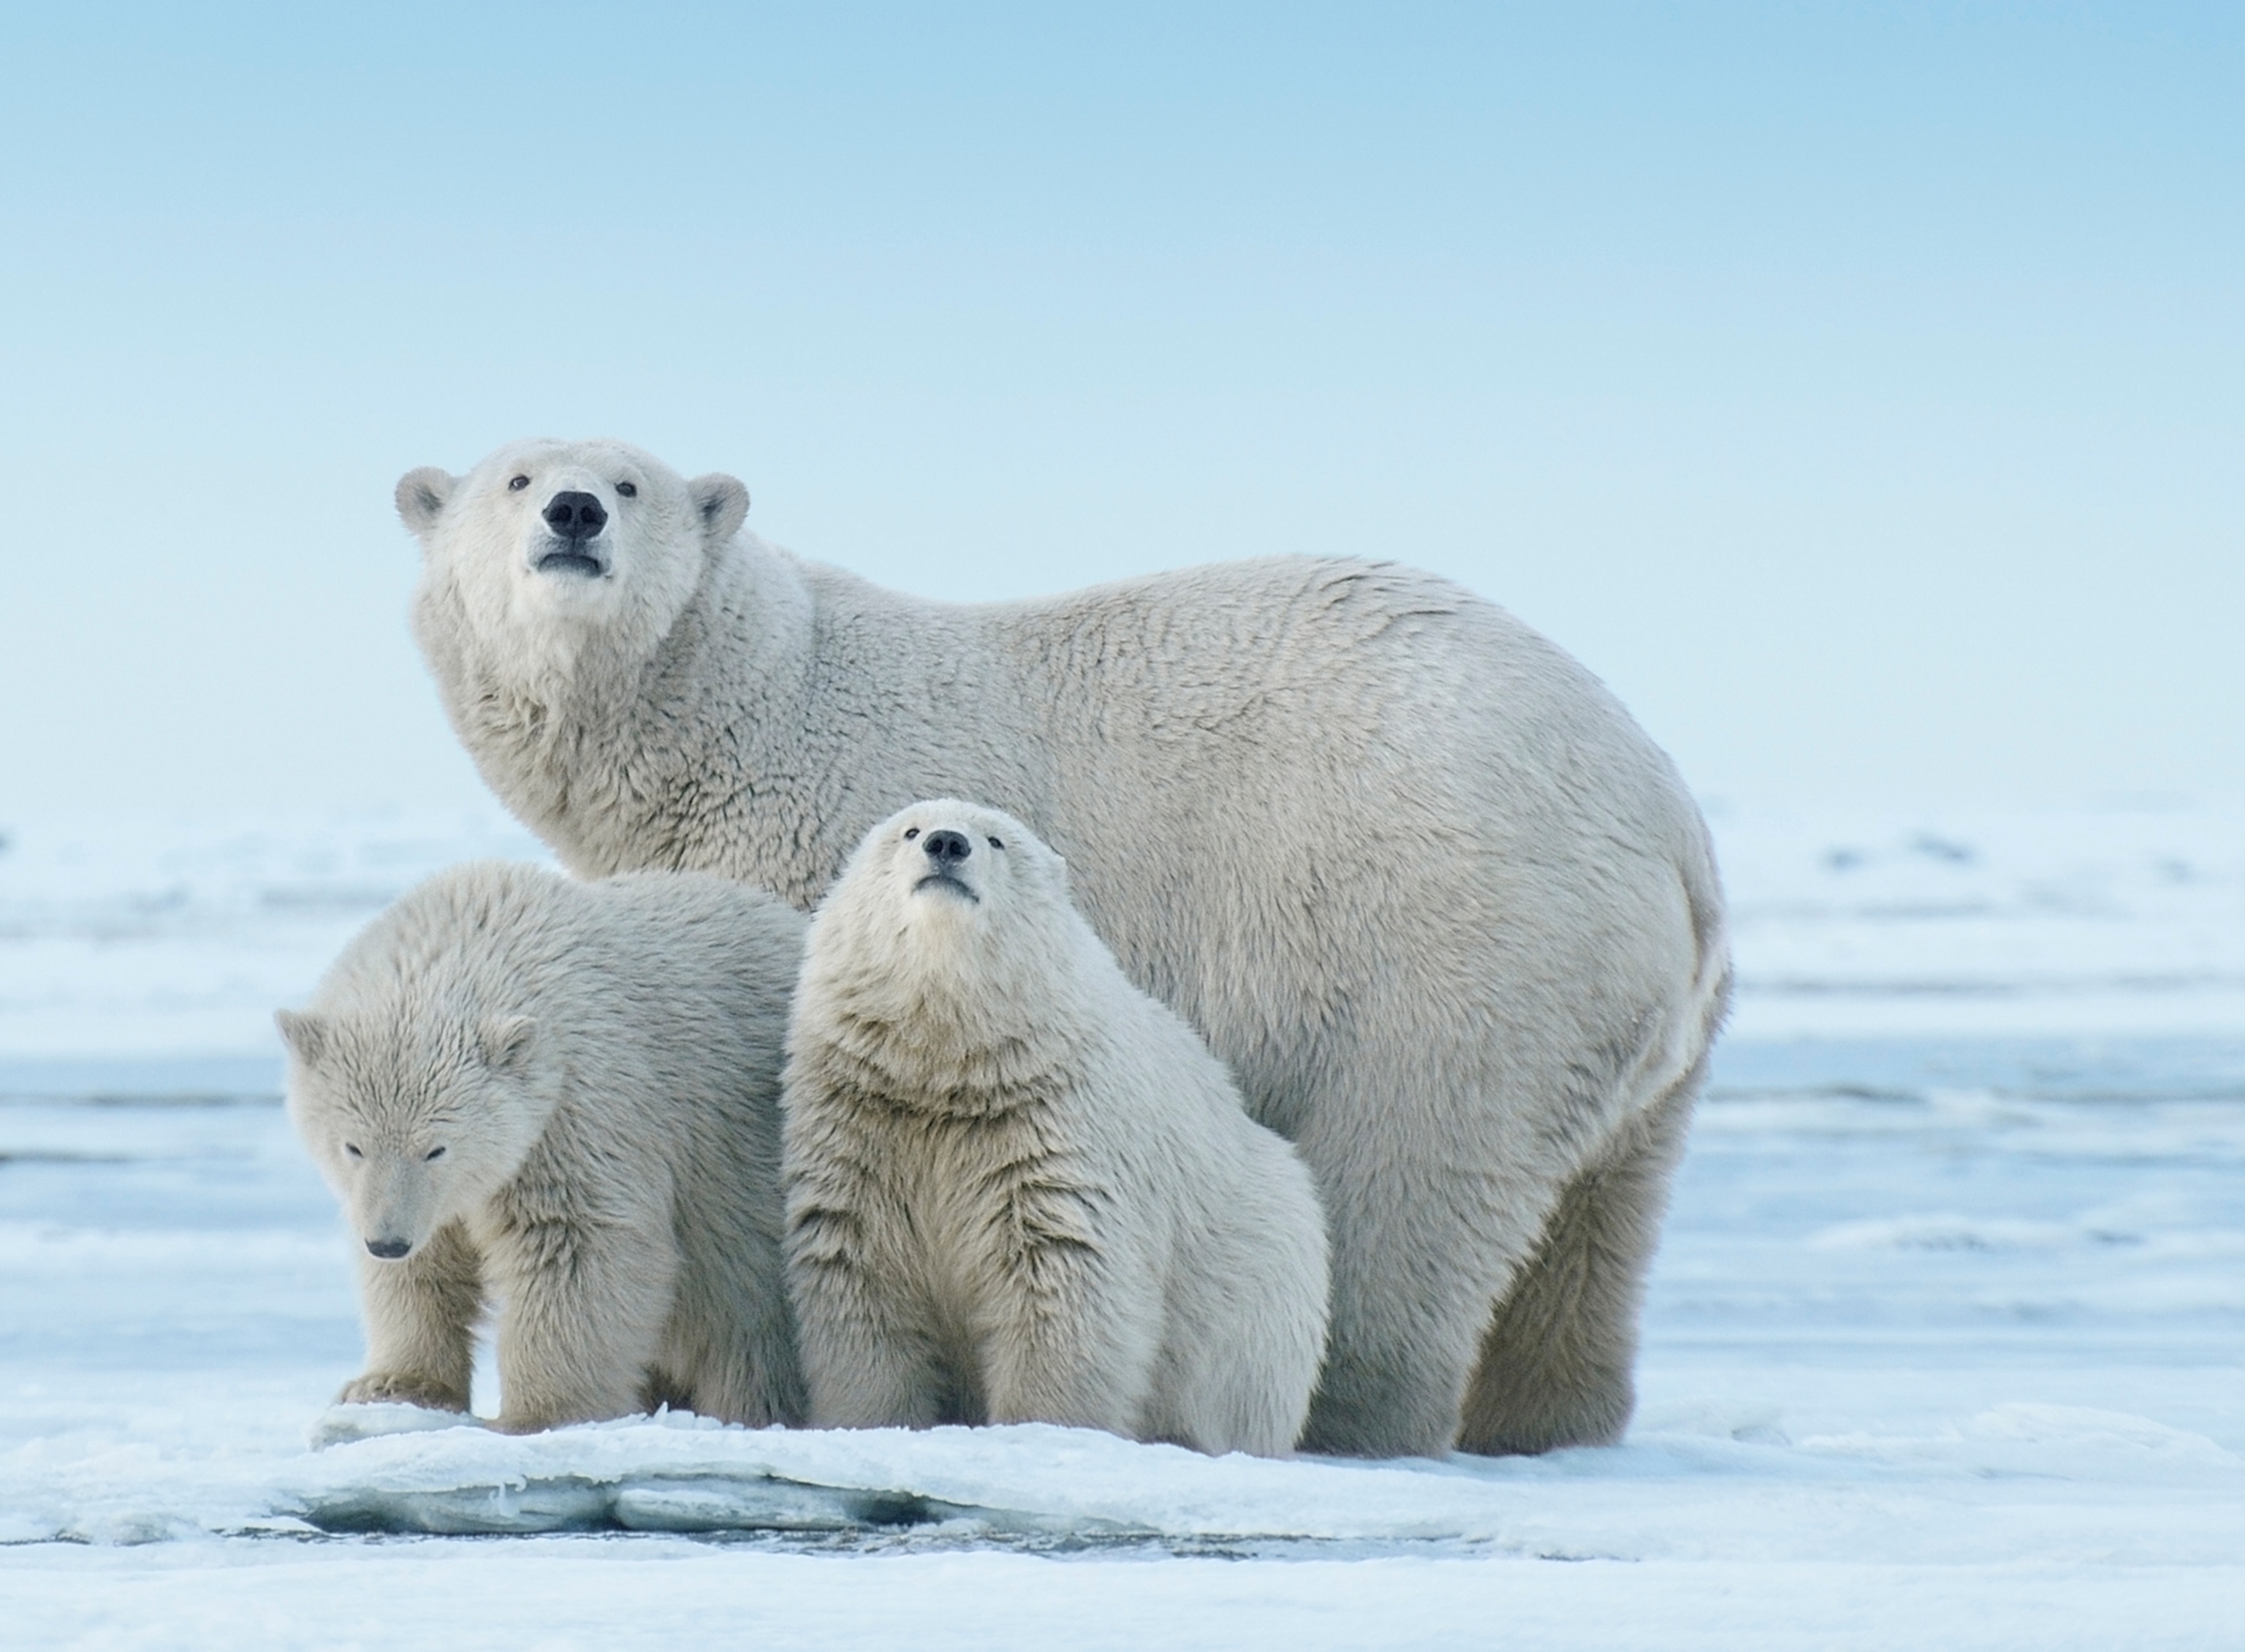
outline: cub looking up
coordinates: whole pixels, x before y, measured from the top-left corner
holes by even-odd
[[[1227,1073],[1181,1019],[1133,986],[1068,899],[1064,863],[1014,817],[961,802],[916,803],[873,829],[813,919],[794,1014],[784,1092],[789,1263],[815,1424],[853,1426],[1047,1421],[1220,1452],[1289,1452],[1304,1425],[1322,1352],[1327,1306],[1326,1242],[1312,1182],[1289,1145],[1250,1120]]]

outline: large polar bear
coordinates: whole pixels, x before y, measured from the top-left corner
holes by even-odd
[[[586,885],[535,868],[483,862],[446,870],[411,890],[352,942],[322,980],[309,1010],[277,1016],[290,1053],[288,1110],[357,1233],[369,1365],[340,1398],[467,1408],[475,1325],[487,1305],[497,1305],[502,1428],[519,1432],[635,1413],[662,1401],[751,1425],[801,1420],[804,1402],[781,1254],[778,1089],[789,999],[799,964],[804,919],[777,899],[707,875],[638,874]]]
[[[397,504],[425,549],[414,626],[456,728],[496,792],[580,875],[647,867],[701,867],[775,889],[807,911],[871,825],[916,797],[973,796],[1028,820],[1071,866],[1076,901],[1135,983],[1184,1016],[1236,1075],[1257,1119],[1293,1141],[1319,1185],[1333,1240],[1333,1332],[1305,1446],[1357,1453],[1531,1450],[1616,1439],[1628,1418],[1641,1290],[1728,982],[1721,897],[1703,823],[1671,764],[1587,671],[1500,609],[1440,579],[1387,562],[1284,559],[1216,565],[1028,601],[964,606],[910,598],[795,557],[741,530],[748,496],[729,476],[686,480],[627,445],[546,441],[505,447],[462,477],[424,468],[400,480]]]
[[[858,1426],[1040,1421],[1102,1428],[1131,1438],[1273,1456],[1290,1452],[1305,1422],[1324,1344],[1327,1306],[1326,1239],[1312,1180],[1285,1141],[1250,1120],[1227,1074],[1180,1018],[1133,986],[1068,899],[1064,863],[1006,813],[946,799],[912,805],[874,828],[813,917],[792,1018],[783,1093],[789,1266],[814,1424]]]

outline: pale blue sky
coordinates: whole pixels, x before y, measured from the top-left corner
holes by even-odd
[[[1068,19],[1006,10],[396,6],[5,9],[0,30],[0,489],[9,504],[0,629],[0,815],[56,807],[439,803],[476,796],[404,630],[415,555],[388,503],[396,475],[528,434],[613,434],[749,483],[758,530],[800,552],[937,596],[1024,594],[1170,565],[1276,551],[1374,552],[1437,567],[1522,613],[1605,675],[1708,796],[1773,801],[2063,799],[2245,790],[2245,13],[2217,7],[1080,8]]]

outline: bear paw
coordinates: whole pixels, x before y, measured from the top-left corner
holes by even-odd
[[[404,1373],[369,1372],[346,1384],[336,1397],[340,1404],[406,1404],[432,1410],[465,1412],[469,1404],[468,1395],[431,1379]]]

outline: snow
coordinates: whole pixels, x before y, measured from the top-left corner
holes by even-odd
[[[1736,909],[1740,1009],[1699,1120],[1648,1307],[1638,1419],[1622,1446],[1523,1459],[1362,1463],[1217,1459],[1055,1428],[846,1434],[729,1429],[672,1415],[519,1439],[398,1407],[329,1407],[360,1352],[346,1237],[278,1108],[270,1008],[296,1000],[347,934],[424,871],[471,855],[539,853],[498,817],[226,823],[8,821],[0,863],[0,1646],[644,1646],[689,1636],[771,1646],[970,1646],[2193,1647],[2236,1644],[2245,1591],[2245,815],[2144,806],[1986,817],[1714,812]]]
[[[1960,811],[1875,816],[1714,809],[1710,811],[1730,892],[1740,992],[1732,1037],[1746,1041],[1795,1037],[2135,1036],[2245,1030],[2245,809],[2140,805],[1985,815]]]
[[[275,1005],[302,997],[344,940],[418,879],[458,860],[489,856],[552,862],[531,835],[495,810],[465,816],[395,812],[326,818],[225,820],[65,816],[0,822],[0,1057],[81,1069],[131,1059],[201,1057],[205,1073],[240,1073],[241,1057],[278,1058],[270,1018]]]
[[[604,1545],[583,1540],[531,1539],[507,1545],[368,1546],[343,1566],[295,1546],[167,1554],[95,1549],[56,1553],[36,1572],[0,1573],[22,1643],[110,1649],[207,1646],[588,1649],[676,1642],[821,1652],[856,1646],[970,1649],[1020,1645],[1093,1652],[1165,1652],[1515,1647],[1713,1652],[1764,1646],[1868,1652],[1926,1645],[1958,1649],[2190,1649],[2235,1645],[2235,1599],[2209,1598],[2192,1569],[2133,1567],[2122,1585],[2063,1559],[2001,1572],[1854,1563],[1807,1571],[1738,1563],[1509,1566],[1473,1561],[1391,1558],[1247,1566],[1206,1559],[1055,1561],[1007,1553],[899,1554],[850,1561],[652,1540]]]
[[[1709,807],[1730,893],[1740,988],[1732,1039],[2149,1036],[2245,1031],[2245,807],[2140,804],[1982,815],[1959,810],[1877,815]],[[551,862],[542,846],[505,816],[394,813],[244,821],[33,817],[0,824],[0,1060],[85,1065],[122,1058],[201,1059],[214,1066],[278,1054],[268,1021],[274,1005],[301,996],[349,934],[417,879],[452,862],[485,855]]]

